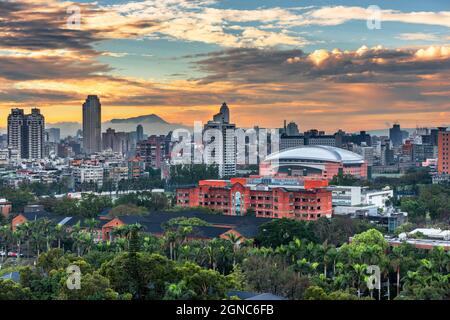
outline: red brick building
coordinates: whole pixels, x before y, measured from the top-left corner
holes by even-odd
[[[222,212],[226,215],[239,216],[246,215],[248,210],[254,211],[257,217],[272,218],[289,218],[301,220],[316,220],[321,217],[331,217],[332,211],[332,193],[325,188],[328,184],[327,180],[308,180],[298,177],[274,177],[270,178],[258,177],[251,177],[247,179],[235,178],[228,180],[208,180],[200,181],[198,187],[178,188],[176,194],[177,205],[183,207],[205,207]]]

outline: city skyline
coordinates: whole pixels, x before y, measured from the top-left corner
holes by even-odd
[[[68,10],[70,3],[53,0],[43,4],[34,0],[1,2],[0,8],[5,12],[5,22],[0,28],[2,39],[0,46],[0,118],[5,119],[12,108],[39,108],[46,117],[46,122],[81,122],[82,114],[80,106],[87,95],[98,95],[102,101],[102,121],[148,114],[157,114],[169,122],[192,126],[195,119],[205,122],[212,117],[220,103],[227,101],[237,127],[280,127],[285,119],[295,121],[303,128],[315,128],[332,132],[338,129],[352,131],[389,128],[396,121],[406,128],[421,126],[441,126],[448,123],[449,110],[450,28],[450,5],[444,1],[431,1],[425,5],[418,1],[319,1],[281,1],[249,2],[204,0],[142,1],[100,1],[96,3],[77,1],[80,11],[80,26],[68,29],[67,22],[78,11]],[[369,27],[370,5],[377,5],[381,10],[380,29]],[[0,131],[5,131],[6,120],[0,123]]]
[[[121,309],[131,300],[140,301],[169,315],[178,317],[219,318],[225,315],[284,318],[289,304],[307,306],[309,301],[415,301],[450,300],[450,0],[439,0],[69,0],[0,0],[0,301],[118,301]]]

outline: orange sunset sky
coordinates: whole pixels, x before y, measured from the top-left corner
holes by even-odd
[[[208,121],[225,100],[229,105],[233,122],[241,126],[280,127],[284,119],[296,121],[302,130],[312,128],[330,131],[341,129],[348,131],[382,129],[398,121],[404,127],[448,125],[450,112],[450,6],[448,1],[430,1],[424,4],[420,1],[320,1],[320,5],[313,1],[221,1],[207,0],[79,1],[75,2],[57,1],[20,0],[0,2],[0,132],[6,125],[6,118],[11,108],[40,108],[48,123],[81,121],[81,105],[88,94],[100,95],[103,121],[155,113],[169,122],[191,126],[195,120]],[[367,27],[368,5],[378,4],[381,11],[381,28],[373,30]],[[70,25],[68,21],[81,22]]]

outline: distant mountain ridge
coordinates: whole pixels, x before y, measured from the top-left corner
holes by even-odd
[[[145,115],[134,117],[127,118],[113,119],[109,121],[109,122],[113,124],[128,123],[133,123],[138,124],[142,123],[161,124],[170,125],[170,123],[166,121],[157,115],[155,114],[151,114],[149,115]]]
[[[102,122],[102,132],[105,132],[109,128],[115,129],[117,131],[132,132],[136,130],[137,125],[141,124],[144,129],[144,133],[148,135],[164,135],[173,130],[180,128],[189,129],[186,126],[179,124],[168,122],[156,114],[148,114],[150,115],[145,115],[127,118],[116,118],[108,121]],[[79,129],[81,129],[82,124],[77,122],[60,122],[56,123],[47,123],[46,128],[61,128],[61,137],[65,137],[69,135],[74,136]]]

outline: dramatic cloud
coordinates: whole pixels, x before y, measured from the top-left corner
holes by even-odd
[[[439,37],[438,36],[434,34],[424,33],[403,33],[399,35],[398,34],[397,38],[402,40],[409,41],[438,41],[439,39]]]
[[[366,8],[338,6],[332,7],[229,9],[212,0],[150,0],[104,5],[95,2],[81,3],[52,0],[0,1],[0,116],[4,119],[10,107],[39,105],[49,122],[80,120],[80,106],[86,95],[97,94],[101,97],[105,119],[123,116],[125,109],[128,116],[150,113],[160,114],[169,121],[191,125],[194,120],[208,120],[223,100],[231,106],[232,120],[243,126],[259,125],[270,126],[281,124],[283,119],[292,119],[322,129],[360,129],[363,122],[367,129],[383,126],[387,118],[414,125],[419,119],[428,125],[440,125],[450,113],[450,47],[444,42],[440,45],[398,49],[363,46],[356,50],[326,50],[308,33],[301,32],[303,26],[334,26],[357,20],[363,22],[372,14]],[[136,42],[143,39],[166,39],[179,42],[194,42],[216,45],[219,51],[182,57],[183,62],[190,61],[195,73],[189,74],[188,70],[169,70],[173,78],[152,80],[124,76],[120,69],[124,65],[107,65],[105,61],[131,62],[133,56],[141,54],[109,46],[98,46],[108,40],[132,40]],[[380,12],[382,24],[386,21],[433,26],[450,27],[450,12],[404,12],[384,9]],[[438,41],[433,34],[412,31],[391,36],[408,41]],[[70,15],[66,9],[75,4],[81,9],[81,26],[67,26]],[[304,46],[314,44],[314,50],[305,50]],[[140,62],[139,69],[152,68]]]
[[[432,12],[403,12],[396,10],[386,10],[379,7],[375,11],[375,8],[370,8],[337,6],[325,7],[319,9],[315,9],[307,12],[303,15],[304,19],[300,19],[297,21],[292,21],[289,25],[298,25],[315,24],[332,26],[341,24],[353,20],[360,20],[364,21],[371,20],[375,18],[380,18],[381,22],[399,22],[411,24],[437,25],[446,27],[450,27],[450,11]]]
[[[386,49],[382,47],[369,48],[364,46],[355,51],[342,51],[337,49],[330,51],[320,49],[308,54],[300,50],[275,50],[241,49],[228,50],[203,56],[198,56],[199,60],[195,63],[200,71],[209,74],[201,80],[206,83],[217,81],[228,81],[252,83],[271,82],[302,82],[320,79],[338,82],[378,82],[382,83],[391,82],[419,81],[421,75],[429,75],[450,70],[450,47],[431,47],[419,50],[405,49]]]

